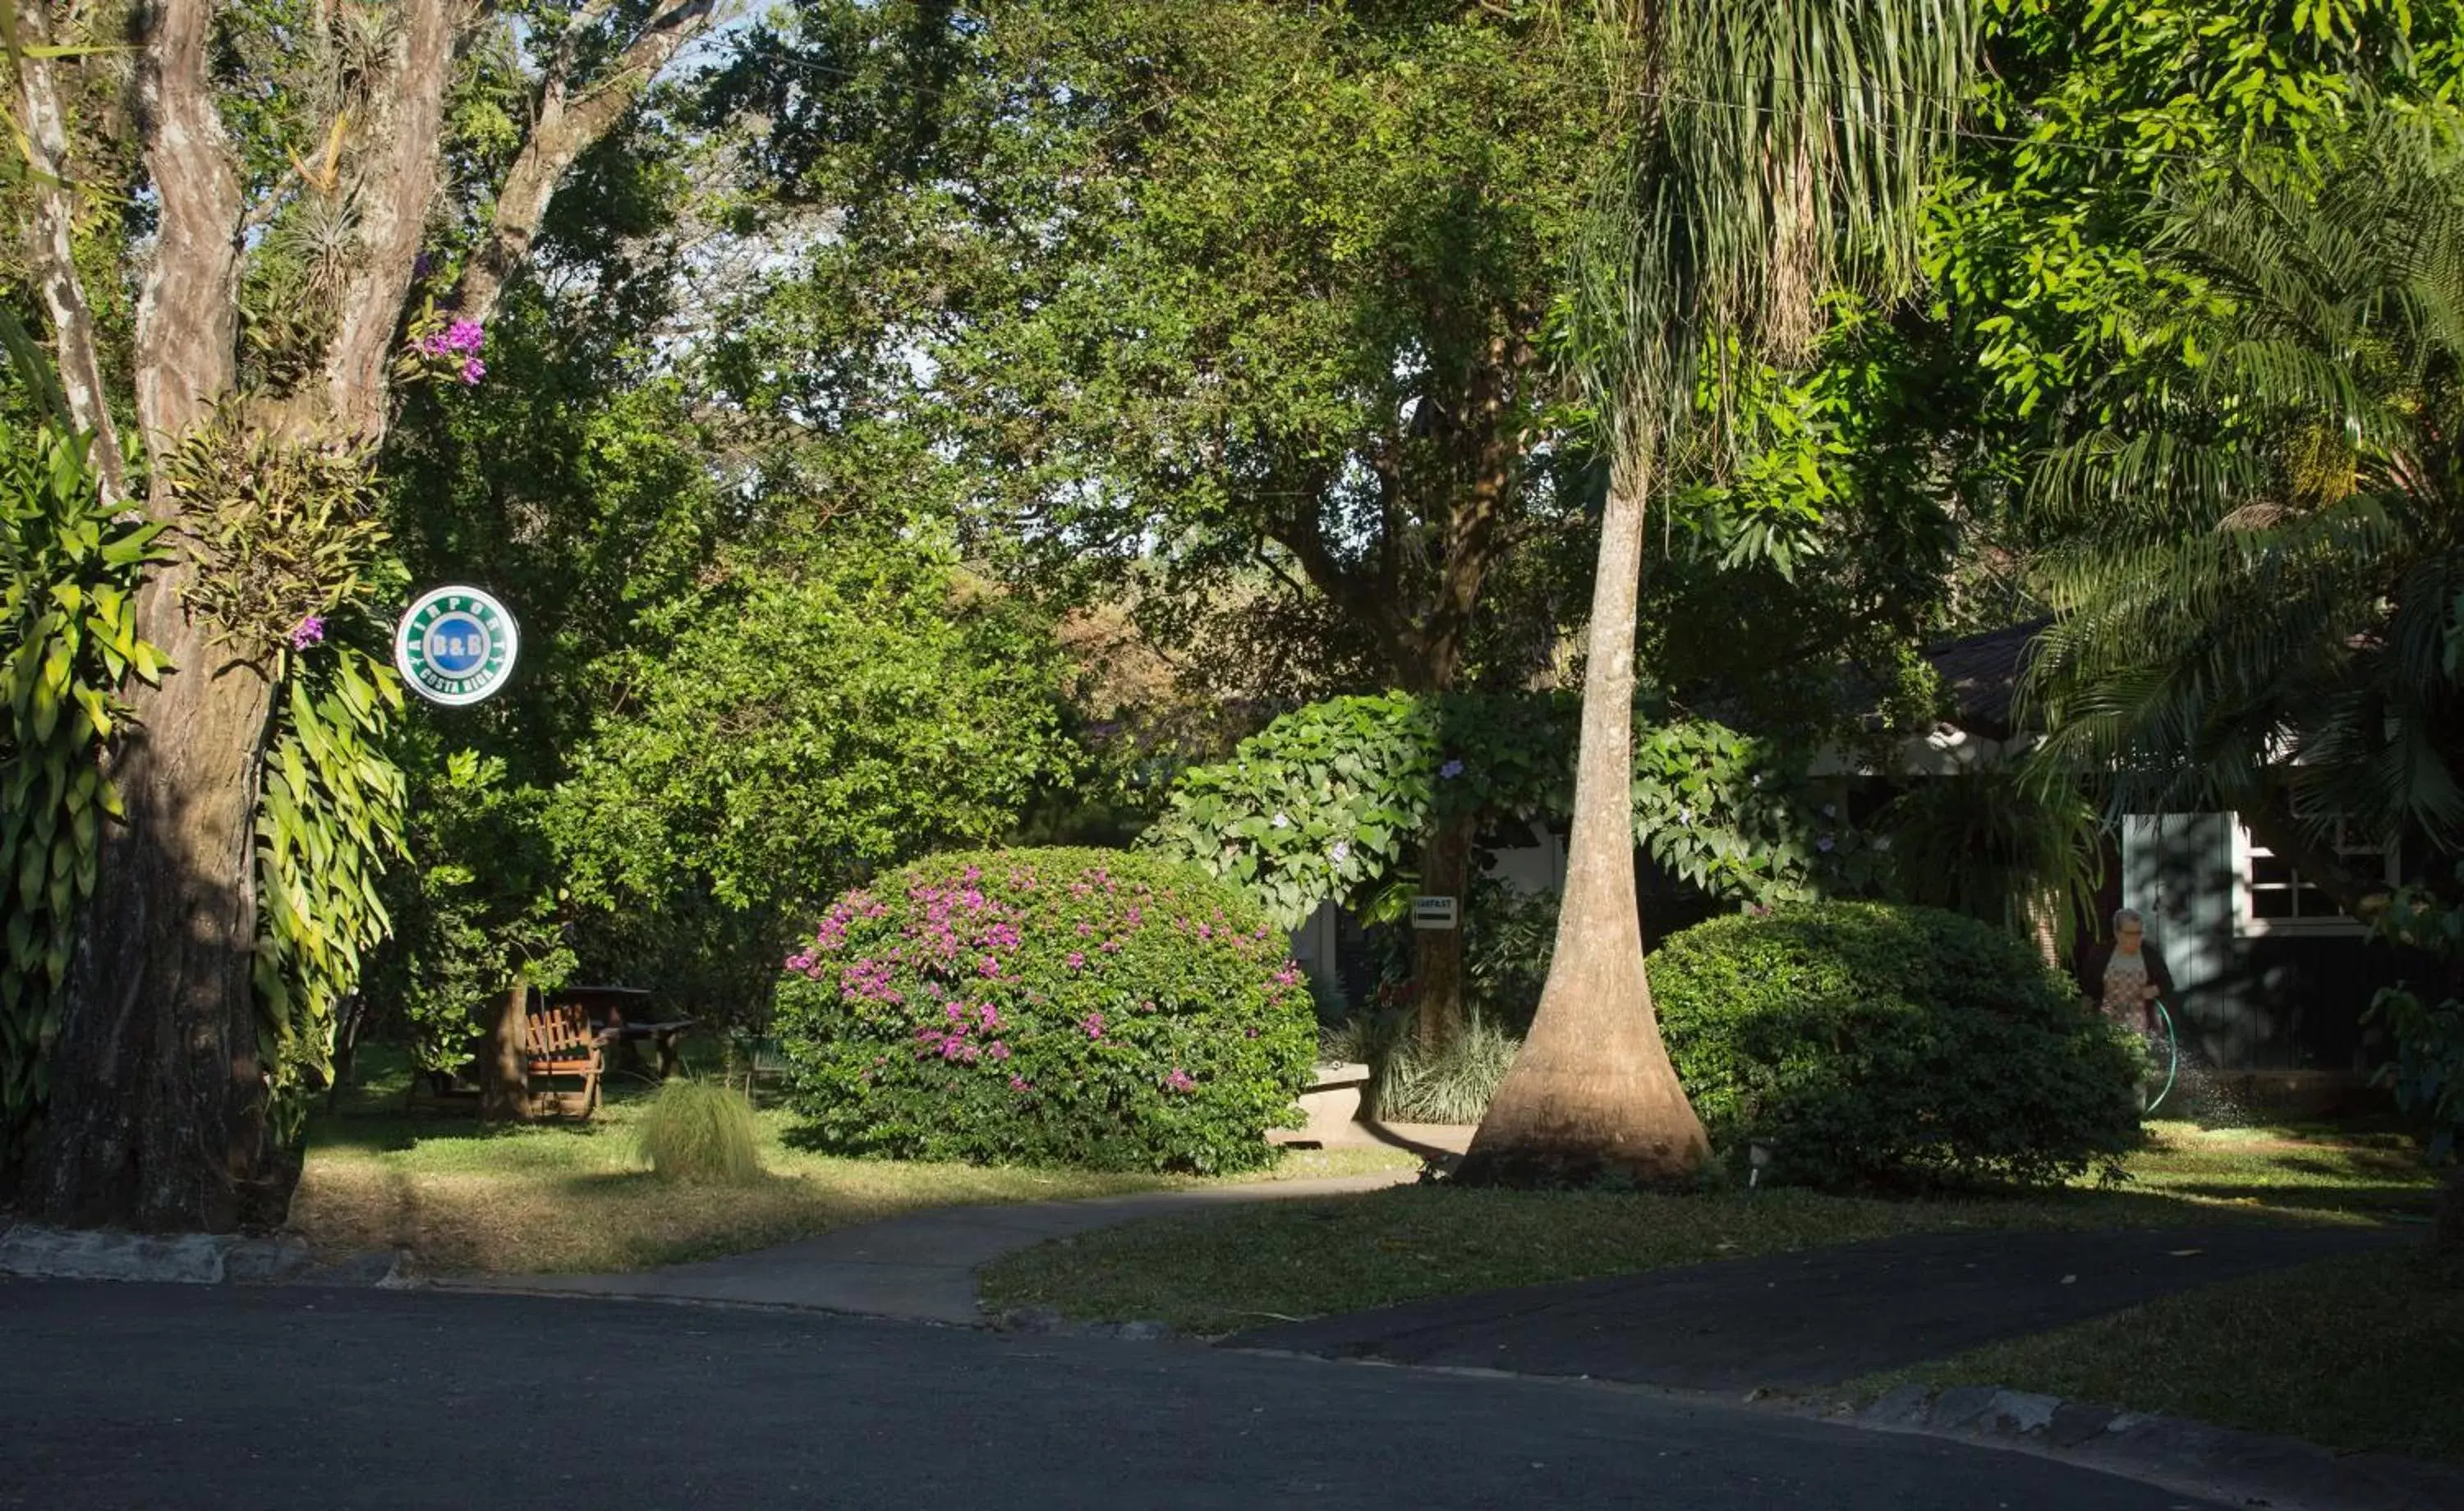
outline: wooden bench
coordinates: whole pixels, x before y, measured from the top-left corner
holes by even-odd
[[[549,1108],[565,1115],[588,1119],[599,1104],[604,1057],[601,1036],[593,1029],[585,1010],[580,1004],[561,1004],[538,1009],[525,1016],[526,1040],[525,1070],[533,1111]],[[541,1084],[562,1078],[578,1078],[582,1084],[578,1090],[547,1090]]]

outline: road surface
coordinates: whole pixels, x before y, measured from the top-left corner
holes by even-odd
[[[621,1302],[360,1290],[153,1286],[0,1281],[0,1507],[73,1511],[94,1508],[667,1508],[733,1511],[776,1507],[1648,1507],[1688,1511],[1815,1507],[1851,1511],[2212,1511],[2190,1498],[2032,1456],[1591,1384],[1352,1365],[1099,1338],[1026,1336],[818,1315]]]

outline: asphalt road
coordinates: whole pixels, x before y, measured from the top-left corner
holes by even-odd
[[[1586,1384],[1350,1365],[1094,1338],[1001,1336],[922,1325],[663,1304],[424,1293],[0,1282],[0,1508],[542,1508],[991,1507],[1637,1507],[1734,1511],[1779,1507],[1969,1511],[2212,1511],[2189,1498],[2035,1457]]]

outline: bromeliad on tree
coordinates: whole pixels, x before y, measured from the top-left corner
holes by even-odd
[[[450,339],[483,327],[568,168],[631,108],[643,86],[714,19],[717,0],[582,0],[508,14],[443,0],[315,7],[308,26],[275,6],[168,0],[138,10],[128,46],[114,55],[131,95],[122,157],[155,215],[151,243],[123,249],[139,291],[124,371],[112,368],[70,233],[80,215],[67,105],[93,59],[64,50],[77,13],[64,7],[14,0],[11,88],[30,142],[33,272],[76,427],[95,437],[104,499],[174,528],[185,544],[135,598],[136,636],[161,647],[174,671],[129,692],[130,712],[107,758],[127,820],[105,833],[53,1058],[49,1117],[22,1181],[24,1210],[42,1220],[212,1231],[281,1215],[293,1177],[272,1126],[270,1088],[290,1051],[258,1033],[262,793],[274,792],[264,758],[302,611],[325,619],[366,599],[226,607],[234,576],[210,548],[230,473],[165,465],[220,424],[238,451],[282,466],[374,450],[389,424],[407,303],[437,224],[486,205],[485,220],[454,227],[460,274],[443,306]],[[364,716],[346,675],[286,705],[294,721],[340,698],[343,732]],[[119,465],[121,412],[155,461],[140,500]],[[309,530],[300,549],[349,555],[351,527],[333,513],[330,538]],[[506,119],[530,122],[515,141],[468,150]],[[281,776],[295,797],[320,784],[305,768]],[[476,349],[454,353],[456,377],[479,377]],[[349,931],[294,940],[346,951]],[[336,834],[371,843],[378,833],[350,819]]]

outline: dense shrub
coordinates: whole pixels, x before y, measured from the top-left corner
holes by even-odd
[[[1088,849],[1023,849],[937,857],[892,873],[832,906],[809,946],[791,958],[778,1011],[801,1109],[820,1146],[851,1152],[1128,1170],[1233,1171],[1266,1163],[1265,1128],[1298,1124],[1295,1099],[1309,1076],[1317,1034],[1308,988],[1281,935],[1246,899],[1191,867],[1144,856]]]
[[[1671,937],[1651,960],[1654,994],[1676,1069],[1718,1147],[1734,1151],[1749,1138],[1773,1147],[1772,1177],[1818,1187],[1865,1187],[1982,1182],[2052,1183],[2113,1162],[2136,1142],[2138,1052],[2018,938],[1969,918],[1931,909],[1824,902],[1710,921]]]

